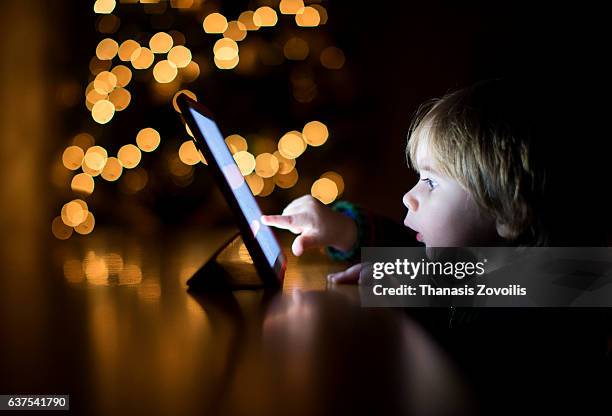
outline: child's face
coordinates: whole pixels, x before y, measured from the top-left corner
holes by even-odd
[[[469,192],[462,188],[457,181],[438,173],[433,169],[434,161],[425,140],[421,140],[416,152],[417,164],[420,169],[420,180],[403,198],[403,203],[409,209],[403,224],[417,232],[417,239],[429,247],[472,247],[494,245],[501,241],[496,229],[496,222],[491,216],[483,214]]]

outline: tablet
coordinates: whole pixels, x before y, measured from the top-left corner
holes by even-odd
[[[214,179],[225,198],[237,221],[244,244],[248,250],[257,271],[264,284],[279,286],[283,280],[286,267],[286,259],[276,238],[271,228],[261,222],[262,213],[258,204],[230,151],[219,128],[214,120],[210,111],[201,104],[184,94],[180,94],[177,98],[177,102],[186,123],[193,134],[193,139],[197,148],[201,151],[208,164]]]

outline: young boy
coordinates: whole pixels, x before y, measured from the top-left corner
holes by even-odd
[[[404,223],[409,231],[346,201],[341,201],[329,208],[308,195],[292,201],[280,215],[262,216],[262,222],[299,234],[292,244],[292,252],[299,257],[308,248],[325,246],[332,259],[356,260],[362,246],[407,246],[415,244],[415,239],[429,247],[443,247],[517,245],[606,245],[602,234],[601,214],[605,212],[601,204],[594,204],[593,197],[598,190],[597,181],[604,177],[594,171],[603,167],[588,151],[578,146],[563,146],[562,137],[576,139],[563,111],[570,108],[557,105],[561,102],[539,85],[530,86],[503,80],[493,80],[479,83],[429,102],[421,108],[411,126],[406,152],[407,160],[420,175],[420,179],[402,200],[408,210]],[[357,264],[344,271],[327,276],[329,281],[337,283],[356,283],[363,264]],[[579,162],[593,161],[580,168]]]

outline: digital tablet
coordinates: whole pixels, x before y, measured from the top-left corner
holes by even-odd
[[[261,222],[262,212],[244,177],[241,173],[230,151],[218,126],[207,108],[184,94],[180,94],[177,98],[177,102],[186,123],[193,134],[193,139],[197,148],[201,151],[211,171],[213,177],[231,209],[237,221],[243,241],[253,261],[255,267],[264,284],[275,285],[280,285],[283,280],[286,267],[286,259],[276,238],[271,228]]]

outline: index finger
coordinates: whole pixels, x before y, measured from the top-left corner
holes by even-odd
[[[303,216],[299,214],[293,215],[262,215],[261,219],[264,224],[273,226],[278,228],[285,229],[289,230],[295,233],[301,232],[306,225]]]

